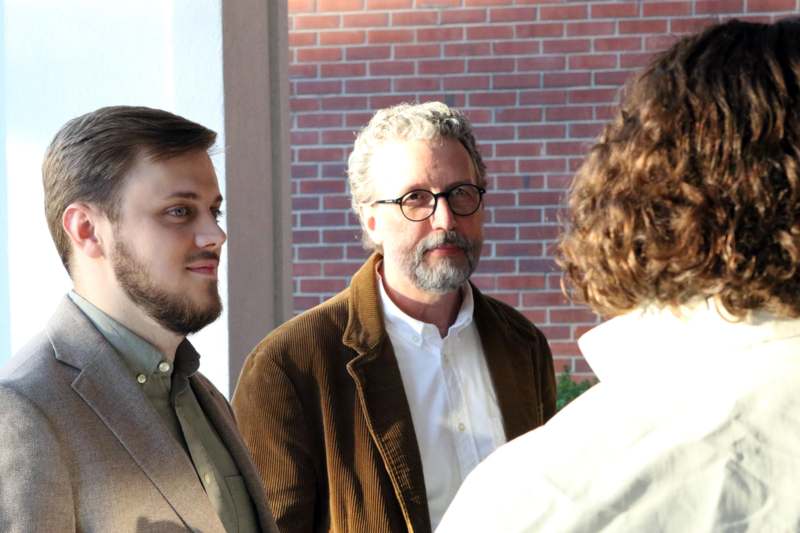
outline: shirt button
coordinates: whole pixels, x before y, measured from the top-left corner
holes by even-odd
[[[141,384],[145,384],[147,380],[147,376],[143,374],[138,374],[136,378],[137,382]]]
[[[165,373],[169,372],[169,371],[171,367],[169,363],[165,361],[164,361],[160,363],[159,362],[158,369],[160,372]]]
[[[458,424],[458,429],[460,432],[464,432],[466,428],[465,424],[461,423]]]
[[[203,476],[204,483],[207,485],[211,484],[212,478],[210,474],[211,473],[205,473]]]

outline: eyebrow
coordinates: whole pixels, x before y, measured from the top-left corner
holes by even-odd
[[[164,199],[169,199],[178,198],[194,200],[199,200],[200,196],[196,193],[191,191],[178,191],[170,194]],[[219,194],[212,203],[221,203],[223,200],[222,194]]]

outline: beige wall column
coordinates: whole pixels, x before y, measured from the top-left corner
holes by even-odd
[[[263,336],[290,317],[292,293],[289,142],[288,67],[288,14],[286,0],[222,0],[222,8],[225,127],[226,192],[228,241],[228,302],[230,390],[232,394],[245,357]]]

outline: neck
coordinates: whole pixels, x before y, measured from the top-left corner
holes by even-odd
[[[100,289],[95,287],[83,285],[76,281],[74,291],[116,321],[158,349],[167,361],[173,362],[178,345],[183,341],[185,337],[166,329],[154,320],[137,306],[119,287]]]
[[[384,271],[381,277],[384,289],[389,297],[399,309],[416,320],[435,325],[443,339],[446,335],[450,327],[455,321],[460,310],[463,297],[461,289],[442,294],[426,292],[415,288],[403,290],[397,288],[398,284],[393,284]]]

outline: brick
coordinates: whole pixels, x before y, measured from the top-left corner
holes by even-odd
[[[522,313],[528,320],[535,324],[545,323],[547,321],[546,310],[523,310]]]
[[[482,42],[478,43],[471,42],[473,43],[444,44],[444,54],[446,57],[465,56],[469,57],[490,55],[492,50],[491,43]]]
[[[324,64],[320,66],[320,71],[321,77],[326,78],[362,77],[366,75],[366,63],[360,62],[347,62],[345,63],[334,63]]]
[[[328,243],[345,243],[360,242],[360,231],[353,228],[354,229],[332,230],[325,230],[322,232],[323,236],[323,242]]]
[[[317,10],[321,12],[330,11],[338,12],[345,11],[354,11],[363,9],[364,5],[364,0],[318,0]]]
[[[566,34],[568,37],[583,36],[589,36],[612,35],[616,32],[616,22],[575,22],[566,24]]]
[[[534,206],[557,205],[561,205],[564,200],[564,193],[561,191],[536,191],[532,192],[519,192],[519,206]],[[548,143],[549,146],[552,143]]]
[[[577,20],[586,19],[588,14],[586,5],[562,5],[560,6],[544,6],[539,9],[539,16],[540,20]]]
[[[345,117],[345,126],[350,127],[360,128],[366,125],[372,117],[372,113],[368,112],[349,112]]]
[[[302,12],[310,12],[314,10],[315,4],[315,0],[288,0],[288,12],[292,15]]]
[[[321,303],[323,298],[316,296],[312,297],[306,296],[293,296],[293,309],[295,314],[299,314]]]
[[[747,7],[749,12],[780,11],[794,11],[796,8],[796,4],[795,0],[748,0]]]
[[[569,70],[580,70],[611,69],[617,67],[617,56],[612,54],[589,54],[585,55],[573,55],[569,57]]]
[[[346,256],[348,260],[358,260],[360,264],[364,262],[371,253],[367,251],[360,245],[346,246]]]
[[[289,67],[289,79],[306,78],[317,78],[317,65],[313,64],[290,64]]]
[[[563,138],[566,134],[566,128],[564,125],[552,124],[542,124],[540,125],[520,126],[518,129],[517,137],[521,139],[546,139]]]
[[[325,276],[337,276],[351,277],[363,265],[359,262],[329,263],[331,262],[323,264],[323,271]],[[355,233],[360,240],[360,230],[356,230]]]
[[[513,143],[498,143],[495,147],[495,156],[500,157],[519,156],[524,157],[537,156],[541,154],[542,143],[520,142],[515,142]]]
[[[317,38],[318,32],[290,32],[288,38],[288,43],[290,47],[311,46],[317,44]]]
[[[576,355],[580,353],[577,344],[573,342],[555,342],[550,339],[549,343],[551,351],[554,356],[561,355]]]
[[[499,207],[512,207],[516,206],[516,196],[513,192],[504,193],[493,191],[490,195],[485,196],[485,206],[490,209],[493,209]],[[505,228],[504,229],[508,230],[510,229],[512,234],[512,240],[517,231],[513,228]],[[490,240],[496,240],[495,238]]]
[[[339,160],[344,156],[343,151],[339,148],[303,148],[298,151],[300,161],[324,161]],[[302,191],[306,193],[311,191]]]
[[[494,176],[500,173],[507,172],[516,172],[516,163],[512,160],[504,160],[491,158],[493,159],[485,160],[487,167],[487,171],[490,177]],[[505,129],[512,131],[512,127],[505,126]]]
[[[324,130],[321,132],[322,144],[327,145],[344,144],[350,146],[354,141],[357,133],[351,129],[343,129],[341,130]]]
[[[292,97],[290,100],[290,111],[294,112],[309,111],[315,111],[319,109],[319,103],[318,99],[314,98],[301,98]]]
[[[671,34],[663,35],[648,36],[644,38],[644,48],[648,51],[660,51],[665,50],[674,44],[679,38],[679,36]]]
[[[416,36],[418,42],[438,42],[462,40],[464,33],[463,28],[459,26],[453,27],[449,27],[426,28],[417,29]]]
[[[566,104],[567,98],[567,92],[560,90],[539,90],[535,91],[530,91],[520,92],[519,101],[520,105],[543,105]]]
[[[314,29],[330,29],[339,28],[341,20],[340,15],[298,15],[293,18],[295,30]]]
[[[326,97],[321,100],[322,108],[324,110],[339,110],[362,109],[366,107],[366,97],[359,97],[343,96],[341,97]]]
[[[567,339],[571,338],[570,332],[571,328],[567,326],[544,326],[540,325],[538,327],[548,340],[554,340]],[[525,299],[527,296],[538,295],[548,296],[553,293],[527,292],[522,295],[522,307],[547,307],[547,303],[538,303],[538,301],[534,299],[534,303],[539,304],[529,306],[525,304]]]
[[[541,243],[532,243],[514,242],[512,243],[496,243],[494,247],[495,249],[495,257],[499,258],[506,257],[518,258],[519,257],[534,257],[541,253]],[[540,275],[541,281],[541,287],[526,287],[531,289],[536,288],[544,288],[545,282],[545,277]],[[500,279],[509,279],[502,276],[498,278],[498,288],[502,288]],[[527,288],[513,285],[507,289],[522,289]]]
[[[376,93],[387,92],[390,90],[391,86],[390,80],[386,78],[378,78],[374,79],[352,80],[347,80],[345,84],[345,89],[347,93]]]
[[[547,54],[558,53],[558,54],[571,53],[583,53],[591,51],[591,41],[588,39],[560,39],[558,40],[543,40],[543,52]]]
[[[425,44],[421,45],[403,45],[395,47],[395,57],[398,59],[402,59],[426,57],[440,57],[442,48],[440,44]]]
[[[501,41],[492,43],[492,50],[495,55],[515,55],[536,54],[540,52],[540,45],[539,41],[533,40],[515,40],[513,41]]]
[[[346,214],[343,212],[320,212],[316,213],[301,213],[300,218],[302,227],[317,227],[324,226],[328,227],[335,226],[343,226],[346,220]],[[308,259],[312,259],[314,257],[308,257]]]
[[[391,95],[370,96],[369,101],[369,107],[372,109],[380,109],[402,103],[406,103],[410,100],[409,96],[404,94],[393,94]]]
[[[536,259],[525,259],[519,261],[519,268],[520,272],[537,272],[544,273],[559,272],[559,270],[553,259],[547,258],[538,258]]]
[[[667,30],[667,21],[663,19],[639,19],[641,20],[619,21],[618,25],[620,34],[646,34],[665,33]]]
[[[515,260],[484,258],[480,262],[479,268],[478,270],[483,273],[495,273],[514,272],[516,269]]]
[[[522,240],[553,240],[558,237],[561,231],[561,227],[557,225],[537,225],[533,226],[521,226],[519,229],[519,238]]]
[[[317,177],[318,169],[318,164],[293,164],[291,167],[291,174],[293,178],[304,178]]]
[[[516,22],[528,20],[536,20],[537,16],[536,8],[524,7],[516,7],[512,8],[493,8],[489,10],[489,20],[494,23],[501,22]]]
[[[347,281],[343,279],[333,278],[302,278],[300,281],[300,292],[305,293],[335,293],[340,291],[347,287]]]
[[[351,207],[351,200],[350,196],[345,194],[341,195],[327,194],[323,199],[323,208],[326,210],[343,210],[348,211]]]
[[[487,18],[487,10],[483,9],[450,9],[441,11],[441,24],[466,24],[471,23],[473,24],[486,22]],[[461,0],[456,0],[458,4]]]
[[[621,55],[620,60],[620,67],[626,69],[637,69],[646,66],[651,61],[653,54],[649,52],[644,53],[629,53]]]
[[[547,176],[547,180],[546,184],[547,188],[555,189],[564,190],[568,189],[571,184],[573,179],[573,175],[569,174],[563,175],[554,175],[552,174]]]
[[[315,131],[292,131],[290,137],[292,146],[297,145],[313,145],[319,143],[319,132]]]
[[[497,122],[539,122],[542,118],[542,109],[539,107],[516,107],[511,109],[502,109],[497,111],[495,115]]]
[[[340,81],[300,81],[296,83],[296,94],[302,95],[303,94],[340,94],[342,91],[342,85]]]
[[[616,37],[614,38],[599,38],[594,40],[594,51],[597,52],[620,51],[636,51],[642,49],[642,37]]]
[[[517,59],[517,70],[524,71],[536,71],[559,70],[564,70],[566,66],[566,57],[562,55],[557,56],[542,56]]]
[[[506,106],[516,105],[517,101],[517,95],[513,92],[491,92],[487,93],[472,93],[468,95],[469,106],[483,107]]]
[[[348,47],[346,50],[346,57],[347,61],[372,60],[389,59],[391,55],[391,47],[387,46],[365,46],[361,47]]]
[[[573,123],[569,125],[569,135],[573,138],[595,138],[601,134],[605,123],[597,122],[593,122],[591,123]]]
[[[465,0],[463,4],[467,7],[482,6],[491,6],[508,5],[513,4],[513,0]]]
[[[318,211],[320,202],[318,196],[292,196],[292,210],[296,212],[304,210],[307,211]]]
[[[346,175],[345,157],[342,158],[334,162],[329,162],[321,164],[321,176],[324,178],[331,178],[338,181],[343,180]],[[350,146],[344,147],[344,151],[345,156],[349,153]],[[338,192],[343,192],[343,189]],[[330,192],[336,192],[335,190]]]
[[[358,27],[362,28],[377,27],[384,27],[389,25],[389,15],[386,13],[360,13],[358,14],[342,15],[342,27],[347,28],[351,28]]]
[[[568,92],[568,102],[580,104],[589,103],[608,103],[613,102],[617,99],[618,91],[617,89],[573,89]]]
[[[298,62],[327,62],[340,61],[342,57],[342,52],[340,48],[301,48],[296,51]]]
[[[434,91],[438,91],[442,89],[442,81],[441,77],[430,77],[424,78],[414,77],[412,78],[400,78],[393,80],[394,90],[400,92],[415,92],[422,91],[427,92]]]
[[[501,89],[520,88],[522,89],[537,88],[541,87],[541,76],[538,74],[511,74],[509,75],[494,75],[492,84],[495,89]]]
[[[643,4],[642,15],[646,17],[684,16],[691,15],[693,2],[666,2],[660,1],[658,2],[648,2]]]
[[[490,76],[453,76],[443,78],[442,81],[444,90],[485,90],[490,88]]]
[[[293,230],[292,235],[292,243],[312,244],[320,243],[319,231],[317,230]]]
[[[439,14],[437,11],[405,11],[403,12],[395,12],[391,13],[391,26],[411,26],[434,25],[438,24]]]
[[[521,24],[514,27],[516,37],[521,39],[528,38],[557,37],[562,37],[565,33],[565,25],[561,23],[534,23],[532,24]]]
[[[577,87],[587,86],[591,80],[591,75],[587,72],[548,72],[543,74],[543,87],[547,88],[558,87]]]
[[[670,33],[680,34],[697,33],[710,26],[718,22],[717,18],[709,17],[700,18],[695,17],[691,18],[676,18],[670,20]]]
[[[640,2],[627,2],[623,3],[595,3],[590,6],[590,18],[609,18],[616,19],[630,17],[635,17],[639,15],[639,8]]]
[[[594,313],[586,309],[551,309],[549,312],[550,321],[553,323],[564,323],[568,324],[581,323],[596,323],[598,318]]]
[[[297,121],[298,127],[305,128],[342,127],[342,118],[341,114],[304,114],[297,117]]]
[[[536,217],[534,212],[527,208],[499,208],[494,211],[494,218],[496,223],[528,223],[536,221]]]
[[[385,10],[409,8],[413,6],[413,0],[367,0],[367,10],[378,9]]]
[[[491,225],[484,228],[484,235],[487,240],[492,241],[498,241],[503,240],[512,241],[516,239],[516,227],[512,226],[497,226]],[[494,202],[494,198],[499,195],[497,192],[493,191],[485,196],[487,202]],[[513,194],[508,195],[513,197]]]
[[[415,64],[411,61],[384,61],[380,62],[369,62],[369,72],[371,76],[394,76],[415,74]]]
[[[372,44],[403,43],[413,42],[414,38],[414,30],[409,30],[384,29],[380,30],[370,30],[367,37],[368,43]]]
[[[536,158],[534,159],[530,159],[520,160],[518,164],[520,172],[540,173],[551,172],[563,172],[567,169],[566,162],[563,158]]]
[[[497,288],[503,290],[515,289],[526,290],[543,289],[545,286],[545,277],[538,275],[525,275],[501,276],[503,275],[497,277]],[[518,243],[522,246],[528,246],[524,243]],[[509,248],[502,248],[505,250]]]
[[[744,5],[744,0],[699,0],[695,2],[695,14],[701,15],[705,14],[736,13],[742,12]]]
[[[295,262],[292,266],[292,272],[295,277],[310,277],[319,276],[322,271],[321,264],[316,262],[312,263],[306,263],[308,262],[300,263]],[[318,231],[314,231],[314,233],[318,234]]]
[[[319,39],[321,45],[334,45],[357,44],[363,44],[365,41],[365,31],[351,31],[342,31],[320,32]]]
[[[465,60],[425,60],[419,62],[418,65],[419,74],[456,74],[465,72]]]
[[[633,76],[635,71],[629,70],[618,70],[620,71],[606,72],[600,72],[594,73],[594,81],[595,85],[603,85],[622,86],[627,81],[629,77]]]
[[[509,140],[515,138],[514,128],[507,126],[499,126],[490,125],[486,126],[479,126],[473,127],[473,131],[476,138],[484,141],[497,140]]]
[[[490,59],[477,59],[469,60],[468,63],[467,69],[470,73],[483,72],[513,72],[515,68],[515,60],[511,58],[492,58]]]

